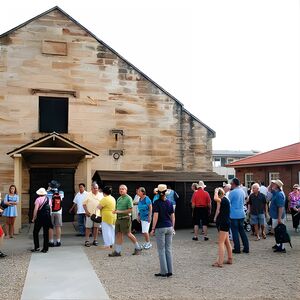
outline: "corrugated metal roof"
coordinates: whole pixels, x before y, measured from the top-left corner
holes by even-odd
[[[294,162],[296,163],[300,163],[300,142],[298,143],[297,143],[280,148],[266,152],[257,154],[257,155],[239,160],[227,165],[227,167],[237,167],[261,165],[290,163]]]

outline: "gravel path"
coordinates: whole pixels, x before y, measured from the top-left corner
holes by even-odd
[[[94,247],[85,250],[95,270],[111,299],[231,299],[300,299],[300,234],[292,233],[293,250],[288,245],[286,254],[272,252],[271,248],[274,244],[274,238],[270,237],[266,240],[255,241],[249,234],[251,254],[234,254],[234,265],[227,265],[223,268],[213,268],[211,265],[217,257],[217,234],[216,229],[212,227],[209,231],[210,238],[209,242],[191,240],[192,236],[191,230],[182,230],[177,232],[173,241],[174,261],[174,277],[166,279],[155,278],[153,274],[159,272],[159,264],[155,240],[151,250],[144,250],[140,256],[131,256],[132,246],[126,239],[122,257],[108,258],[108,250],[100,250]],[[138,241],[143,241],[142,235],[137,235]]]
[[[28,235],[19,235],[13,239],[4,239],[4,244],[1,250],[8,255],[6,258],[0,260],[0,300],[16,300],[21,298],[23,288],[30,260],[31,254],[28,250],[32,245],[32,241],[28,239]]]

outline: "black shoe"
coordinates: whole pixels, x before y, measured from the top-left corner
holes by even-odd
[[[192,240],[197,241],[198,241],[198,237],[195,237],[195,235],[192,239]]]
[[[242,252],[239,250],[234,249],[233,248],[232,253],[239,254]]]
[[[273,249],[277,249],[277,245],[276,244],[271,248]]]
[[[41,252],[43,253],[47,253],[48,251],[49,250],[42,249]]]
[[[167,273],[167,277],[170,277],[174,274],[171,273]]]
[[[143,249],[137,249],[135,248],[133,253],[131,254],[134,255],[140,255],[142,250]]]
[[[37,249],[32,249],[29,251],[34,252],[40,252],[40,248],[35,248]]]
[[[114,251],[111,253],[107,255],[110,257],[117,257],[121,256],[121,253],[119,252]]]
[[[281,247],[277,247],[276,250],[275,248],[273,252],[277,252],[286,253],[286,249],[284,248],[283,250]]]
[[[55,247],[60,247],[61,246],[61,242],[56,242]]]
[[[244,248],[243,253],[249,253],[249,250],[245,250]]]
[[[48,247],[54,247],[55,246],[54,242],[49,242],[48,245]]]
[[[209,239],[206,235],[204,238],[204,241],[208,241]]]
[[[7,255],[0,251],[0,258],[3,258],[7,256]]]
[[[156,277],[166,277],[169,275],[165,274],[158,273],[154,274]]]

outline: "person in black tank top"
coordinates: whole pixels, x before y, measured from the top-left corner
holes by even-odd
[[[229,240],[230,218],[230,203],[225,194],[224,190],[221,188],[217,188],[215,191],[214,199],[217,203],[217,207],[214,219],[216,223],[217,228],[219,232],[218,241],[218,245],[219,249],[218,254],[218,260],[211,266],[218,267],[222,267],[224,262],[224,246],[226,247],[228,258],[225,264],[232,264],[232,248]]]

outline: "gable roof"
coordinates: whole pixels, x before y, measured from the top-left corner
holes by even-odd
[[[89,34],[100,43],[106,47],[113,53],[118,57],[125,62],[137,72],[139,73],[146,79],[159,89],[165,94],[176,102],[182,107],[182,111],[186,113],[192,117],[192,118],[203,126],[209,131],[213,138],[214,137],[216,136],[216,132],[188,111],[183,107],[184,105],[179,100],[164,89],[144,73],[138,69],[138,68],[128,61],[112,48],[96,36],[90,31],[69,15],[63,10],[58,6],[54,6],[54,7],[40,14],[21,24],[4,33],[0,35],[0,38],[4,37],[25,26],[31,22],[55,10],[57,10],[60,12]]]
[[[55,132],[46,135],[38,139],[28,143],[9,152],[6,154],[11,156],[15,154],[18,154],[31,149],[35,149],[33,148],[39,146],[46,147],[48,150],[49,146],[54,147],[56,147],[56,149],[60,149],[69,150],[76,149],[86,155],[99,156],[98,154],[82,146]],[[56,142],[54,146],[53,143],[56,139],[62,142],[58,146]],[[49,140],[50,142],[51,140],[51,145],[48,145]],[[62,147],[66,145],[68,145],[68,147]],[[38,149],[41,150],[41,148]]]
[[[300,163],[300,142],[293,144],[273,150],[255,155],[250,157],[239,160],[227,165],[229,167],[240,167],[269,165],[291,164],[292,163]]]

